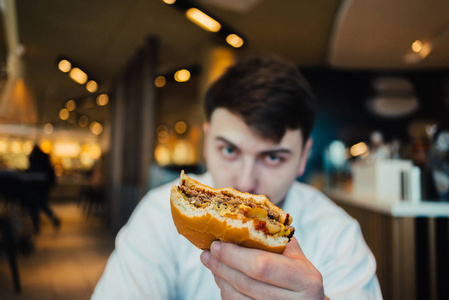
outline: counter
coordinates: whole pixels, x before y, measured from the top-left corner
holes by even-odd
[[[449,289],[447,285],[447,278],[449,278],[449,202],[419,202],[415,203],[398,201],[386,198],[376,198],[368,196],[357,196],[341,190],[324,190],[324,193],[338,205],[359,222],[365,240],[376,258],[377,266],[377,274],[384,299],[406,299],[410,300],[421,299],[449,299]]]
[[[378,199],[374,197],[355,195],[349,193],[341,190],[324,190],[325,194],[336,202],[343,203],[354,206],[395,217],[449,217],[449,202],[420,201],[415,203],[396,200],[382,199],[383,198]]]

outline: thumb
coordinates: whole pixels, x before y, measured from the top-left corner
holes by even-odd
[[[305,258],[305,256],[296,238],[294,237],[293,236],[287,245],[283,253],[284,256],[295,258]]]

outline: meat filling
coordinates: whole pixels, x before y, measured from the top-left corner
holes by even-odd
[[[213,204],[217,209],[219,208],[225,215],[230,216],[241,214],[247,218],[255,220],[254,225],[255,229],[271,235],[285,236],[290,239],[293,235],[295,229],[291,226],[284,225],[279,222],[279,214],[264,206],[258,205],[246,199],[227,195],[224,193],[217,195],[203,191],[194,190],[184,186],[179,186],[178,188],[182,193],[187,201],[188,201],[197,208],[205,208]],[[224,204],[225,209],[222,208]]]

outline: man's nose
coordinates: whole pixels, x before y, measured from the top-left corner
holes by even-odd
[[[256,189],[257,185],[257,176],[256,172],[257,172],[255,164],[253,161],[246,161],[244,164],[243,168],[241,171],[236,187],[236,189],[243,192],[254,193]]]

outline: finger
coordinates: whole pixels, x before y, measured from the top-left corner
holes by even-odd
[[[267,283],[256,280],[237,270],[225,264],[212,255],[204,253],[201,257],[202,261],[214,274],[217,284],[220,288],[220,289],[232,287],[233,290],[249,297],[256,299],[293,299],[294,294],[292,291],[283,289],[279,287],[271,285]],[[230,292],[227,289],[226,292]]]
[[[216,269],[216,263],[224,265],[215,258],[213,258],[209,251],[203,251],[200,257],[201,260],[204,265],[211,270],[215,281],[217,285],[220,289],[222,299],[243,299],[241,300],[252,299],[244,295],[239,292],[230,284],[224,279],[215,273],[217,268]],[[210,261],[211,258],[217,262]]]
[[[239,292],[230,284],[225,280],[217,275],[214,274],[214,278],[217,285],[220,289],[221,297],[224,300],[228,299],[245,300],[252,299],[244,295]]]
[[[305,258],[305,256],[296,238],[294,237],[292,237],[286,247],[283,253],[284,256],[291,257],[297,259],[301,259]]]
[[[234,244],[219,242],[214,242],[211,247],[211,251],[213,255],[226,265],[239,271],[254,279],[273,285],[292,290],[296,290],[302,286],[303,278],[309,275],[310,269],[310,263],[301,252],[295,252],[299,249],[294,245],[290,246],[292,250],[286,253],[294,256],[292,257],[286,256],[257,249],[252,249],[239,246]]]

